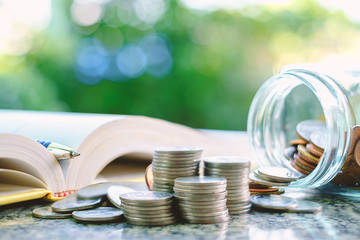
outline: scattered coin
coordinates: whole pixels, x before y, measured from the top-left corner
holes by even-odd
[[[45,206],[47,207],[42,207],[34,209],[32,212],[32,214],[34,217],[48,219],[58,219],[69,218],[72,216],[71,213],[58,213],[51,210],[53,209],[49,206]]]
[[[298,206],[298,202],[294,199],[287,197],[276,195],[252,195],[250,200],[253,205],[262,208],[270,209],[283,210],[287,210],[296,208]]]
[[[311,213],[318,212],[322,210],[322,205],[316,202],[304,200],[297,200],[298,204],[298,206],[294,208],[288,210],[288,212],[305,213]]]
[[[298,179],[302,177],[302,176],[300,173],[292,171],[286,168],[280,167],[261,167],[257,169],[259,173],[258,177],[264,176],[264,175],[268,178],[273,181],[280,182],[290,182]]]
[[[72,193],[74,194],[69,195],[63,199],[53,203],[51,206],[52,210],[56,212],[62,212],[60,213],[67,212],[71,212],[77,210],[81,210],[90,209],[96,207],[101,203],[102,199],[103,198],[93,199],[80,199],[77,197],[77,193]]]
[[[123,216],[123,211],[117,208],[109,207],[98,207],[98,208],[87,210],[77,211],[73,211],[72,214],[73,218],[80,221],[95,222],[107,222],[111,221],[118,220]]]
[[[249,178],[252,182],[263,185],[275,187],[287,186],[289,185],[288,181],[287,183],[276,182],[272,182],[259,178],[254,172],[249,174]]]

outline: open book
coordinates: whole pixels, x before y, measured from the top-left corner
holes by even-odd
[[[204,148],[203,156],[226,155],[235,155],[250,156],[247,139],[245,133],[207,130],[197,130],[181,125],[158,119],[141,116],[134,116],[76,113],[41,112],[31,111],[0,110],[0,205],[44,197],[53,200],[64,192],[76,190],[91,183],[105,181],[118,181],[133,178],[143,177],[146,166],[151,163],[154,149],[160,146],[198,146]],[[66,164],[59,162],[45,147],[34,140],[41,139],[56,142],[67,146],[79,152],[81,156],[68,160]]]

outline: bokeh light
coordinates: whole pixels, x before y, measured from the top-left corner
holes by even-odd
[[[134,44],[128,44],[123,47],[119,52],[117,56],[117,64],[120,71],[124,76],[130,78],[134,78],[138,77],[144,73],[146,69],[147,63],[147,59],[145,54],[141,48]]]
[[[161,118],[199,128],[245,129],[248,110],[253,96],[262,83],[275,74],[285,65],[298,62],[360,62],[360,35],[358,30],[360,25],[356,1],[314,0],[226,0],[222,1],[210,0],[74,0],[66,1],[44,0],[0,0],[0,87],[0,108],[35,109],[143,115]]]

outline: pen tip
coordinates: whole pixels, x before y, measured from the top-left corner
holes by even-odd
[[[76,152],[77,151],[72,151],[71,154],[72,159],[74,157],[80,156],[80,153]]]

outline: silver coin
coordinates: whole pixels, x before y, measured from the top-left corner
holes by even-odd
[[[181,211],[186,211],[190,212],[203,213],[214,212],[218,212],[226,210],[227,208],[226,204],[224,204],[216,206],[205,206],[207,205],[201,206],[195,206],[183,204],[178,203],[180,204],[177,204],[177,208]]]
[[[245,201],[247,202],[236,204],[238,205],[232,205],[228,206],[229,209],[234,210],[240,210],[250,208],[252,205],[250,201]]]
[[[165,183],[154,181],[154,185],[152,186],[162,188],[173,189],[173,185],[168,183]]]
[[[291,198],[278,195],[252,195],[250,199],[251,203],[255,206],[268,209],[285,210],[296,208],[298,206],[298,202],[294,199]]]
[[[153,162],[165,163],[176,164],[181,164],[200,163],[201,161],[201,154],[194,154],[196,155],[190,154],[183,155],[175,154],[177,155],[171,154],[162,154],[160,155],[155,153],[153,156]]]
[[[77,195],[78,194],[74,193],[70,195],[69,195],[63,199],[53,203],[51,206],[52,210],[56,212],[71,212],[77,210],[82,210],[94,208],[100,204],[102,200],[102,198],[94,199],[78,199]]]
[[[188,177],[197,176],[197,172],[191,172],[179,174],[165,173],[167,174],[163,173],[158,173],[154,172],[153,175],[153,176],[165,178],[173,179],[181,177]]]
[[[107,191],[109,187],[116,184],[117,183],[108,182],[104,182],[102,183],[98,183],[89,185],[80,189],[77,191],[78,197],[78,198],[85,199],[95,199],[106,196],[107,195]]]
[[[142,215],[152,216],[155,217],[152,215],[166,215],[173,214],[173,208],[166,209],[162,210],[155,210],[157,211],[146,209],[147,210],[139,209],[135,209],[137,210],[131,209],[129,209],[125,207],[123,209],[124,213],[128,214],[129,215],[135,214]]]
[[[150,221],[154,219],[155,218],[174,218],[174,213],[172,212],[163,213],[159,213],[155,215],[154,214],[152,215],[146,214],[146,212],[144,213],[140,212],[134,213],[135,212],[124,211],[125,216],[129,217],[129,216],[134,218],[134,217],[143,219],[144,220],[150,220]]]
[[[105,222],[112,221],[120,219],[123,215],[123,211],[117,208],[109,207],[98,207],[98,208],[87,210],[80,211],[76,211],[72,212],[72,215],[74,219],[82,221],[95,222]]]
[[[204,185],[197,186],[189,185],[187,186],[177,185],[177,187],[176,187],[179,191],[183,190],[187,191],[208,190],[212,190],[214,191],[221,192],[226,190],[226,185],[215,186],[209,185],[210,186]]]
[[[48,219],[60,219],[69,218],[73,215],[70,213],[61,213],[53,212],[51,207],[49,206],[45,206],[47,207],[42,207],[34,209],[32,212],[32,214],[34,217]]]
[[[143,226],[165,226],[172,225],[176,223],[176,220],[165,221],[157,222],[151,222],[139,221],[127,219],[127,223],[134,225]]]
[[[107,197],[112,204],[119,208],[121,207],[121,204],[120,195],[126,193],[130,192],[134,192],[137,190],[128,187],[116,185],[115,186],[111,186],[108,188]]]
[[[121,201],[123,206],[124,205],[138,207],[157,207],[171,205],[172,203],[172,199],[164,201],[163,200],[156,202],[152,201],[146,202],[147,201],[142,202],[132,201],[131,199],[131,201],[123,199]],[[173,194],[167,193],[165,194],[169,194],[171,195]],[[158,192],[161,193],[165,193],[163,192]]]
[[[231,156],[218,156],[216,157],[208,157],[204,158],[204,163],[207,164],[214,166],[218,166],[220,165],[222,166],[227,165],[232,167],[235,166],[240,166],[245,167],[250,166],[250,161],[249,159],[245,157]]]
[[[153,168],[171,168],[175,169],[184,168],[190,168],[188,167],[192,168],[194,167],[199,168],[199,167],[198,163],[184,164],[169,164],[153,162],[152,163]]]
[[[201,201],[193,201],[178,199],[176,200],[177,204],[180,204],[194,206],[204,206],[208,207],[213,206],[217,206],[226,204],[226,198],[222,199],[216,200],[211,200],[205,201],[207,200]]]
[[[269,186],[280,186],[278,187],[284,186],[288,186],[289,184],[290,183],[285,183],[273,182],[267,181],[260,178],[256,176],[255,175],[254,173],[250,173],[249,175],[249,179],[253,182],[255,183],[264,185]]]
[[[175,179],[174,184],[174,186],[181,185],[217,185],[226,184],[226,179],[224,178],[218,177],[200,176],[195,176],[191,177],[182,177]]]
[[[183,211],[182,213],[182,216],[199,217],[211,217],[224,216],[228,216],[228,209],[225,210],[221,211],[199,212],[187,211]]]
[[[167,147],[159,147],[155,149],[155,152],[160,153],[158,152],[173,153],[187,153],[202,152],[203,150],[204,149],[200,147],[188,146],[169,146]]]
[[[326,126],[325,122],[316,120],[305,120],[307,121],[303,121],[296,125],[296,131],[298,135],[298,136],[305,140],[309,142],[311,133],[316,132],[314,131],[320,130],[324,132],[326,132]]]
[[[177,193],[181,193],[198,194],[213,194],[222,193],[226,192],[226,187],[213,190],[211,188],[210,190],[204,189],[186,189],[174,187],[173,190]]]
[[[305,213],[311,213],[318,212],[322,210],[322,205],[316,202],[304,200],[297,200],[298,204],[298,206],[294,208],[288,210],[288,212]]]
[[[122,209],[138,211],[146,211],[153,212],[166,210],[168,211],[172,211],[173,207],[171,201],[169,204],[160,206],[147,205],[143,206],[145,205],[136,206],[132,205],[128,205],[124,203],[122,203]]]
[[[229,208],[229,212],[230,216],[235,215],[240,215],[246,213],[248,213],[250,210],[250,208],[246,209],[240,210],[230,210]]]
[[[204,172],[208,173],[209,174],[221,174],[226,175],[230,177],[234,177],[236,176],[240,178],[241,177],[245,175],[250,172],[248,168],[246,169],[233,169],[227,170],[215,168],[212,168],[204,167]]]
[[[302,177],[302,175],[296,172],[290,170],[286,168],[280,167],[261,167],[257,169],[259,173],[266,176],[270,178],[278,181],[282,181],[287,182],[296,180]]]
[[[126,220],[130,220],[140,222],[153,222],[170,221],[174,221],[176,220],[175,216],[161,217],[153,217],[147,218],[137,217],[133,217],[129,215],[125,214],[125,216]]]
[[[137,203],[135,202],[144,203],[161,202],[165,202],[170,200],[172,199],[172,195],[168,193],[159,192],[153,191],[147,191],[149,192],[143,191],[139,191],[137,192],[126,193],[121,195],[120,196],[121,200],[123,201],[123,200],[127,202],[132,202]]]
[[[167,167],[159,167],[153,166],[153,172],[161,171],[168,172],[173,172],[177,173],[178,172],[182,172],[198,170],[199,168],[197,166],[189,167],[179,168],[175,168],[171,166]]]
[[[326,147],[327,136],[326,129],[322,129],[324,130],[318,130],[311,133],[310,138],[310,142],[317,147],[323,149],[323,151]]]
[[[206,224],[210,224],[226,222],[230,220],[230,216],[228,215],[224,216],[208,217],[200,217],[184,216],[183,219],[190,223],[197,223],[202,224],[200,223]]]
[[[194,201],[194,202],[199,201],[212,201],[221,200],[226,198],[226,194],[209,194],[195,195],[191,195],[181,194],[174,193],[174,197],[177,199],[183,200]]]
[[[284,149],[284,153],[285,157],[289,160],[293,159],[294,154],[298,151],[297,150],[296,147],[292,146],[288,147]],[[311,137],[310,138],[311,140]]]

